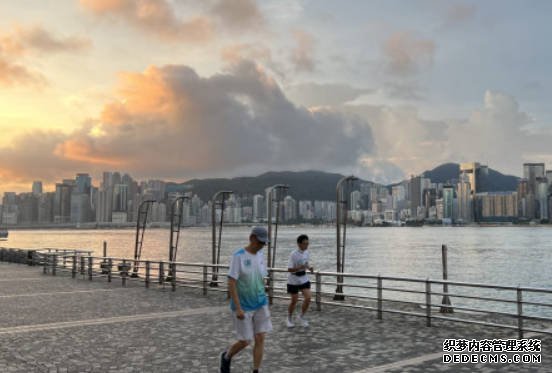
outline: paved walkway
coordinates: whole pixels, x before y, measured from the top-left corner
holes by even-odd
[[[206,296],[193,289],[179,288],[173,293],[169,287],[144,289],[143,284],[131,283],[124,289],[117,280],[110,284],[97,277],[92,281],[60,275],[42,275],[40,268],[16,264],[0,263],[0,372],[172,372],[217,372],[218,355],[232,339],[232,331],[225,293],[211,292]],[[377,320],[373,312],[355,309],[325,306],[321,312],[310,313],[311,327],[289,330],[284,326],[285,304],[277,301],[272,308],[274,331],[267,340],[263,372],[356,372],[552,372],[552,337],[535,336],[542,339],[542,364],[518,364],[453,365],[442,363],[442,341],[447,338],[517,338],[511,331],[440,321],[428,329],[423,319],[385,313],[382,321]],[[251,347],[233,361],[233,373],[251,372]]]

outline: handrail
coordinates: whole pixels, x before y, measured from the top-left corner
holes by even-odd
[[[552,317],[547,316],[552,304],[532,298],[524,299],[523,295],[529,293],[552,295],[552,289],[465,282],[363,274],[318,271],[312,274],[316,278],[312,281],[315,286],[313,293],[317,310],[321,310],[322,305],[332,305],[373,311],[377,311],[377,319],[383,319],[383,313],[410,315],[425,318],[427,326],[431,326],[432,320],[443,320],[475,324],[517,330],[520,338],[528,331],[552,334],[552,329],[536,329],[534,324],[538,322],[539,327],[545,323],[552,323]],[[73,278],[79,276],[91,280],[105,277],[109,283],[114,278],[120,278],[123,286],[132,281],[144,282],[146,287],[156,284],[160,286],[171,286],[173,292],[177,286],[202,289],[204,295],[209,291],[228,292],[227,286],[212,287],[211,275],[229,266],[223,264],[180,262],[85,255],[75,250],[35,251],[35,264],[42,265],[44,273],[58,274],[64,272],[70,272]],[[268,268],[269,275],[266,279],[269,299],[287,297],[285,290],[281,283],[285,281],[283,274],[288,274],[287,268]],[[461,317],[450,317],[451,313],[433,314],[435,309],[452,309],[451,305],[431,298],[444,295],[467,301],[454,306],[454,311],[465,311]],[[462,287],[477,288],[509,292],[512,298],[489,296],[477,293],[468,295]],[[0,248],[0,260],[23,263],[20,249]],[[346,300],[329,301],[336,293],[327,291],[336,284],[342,290]],[[440,286],[445,284],[458,287],[460,291],[441,291]],[[504,317],[517,319],[516,325],[504,325]],[[420,286],[414,290],[412,286],[401,288],[396,282]],[[132,266],[138,269],[136,278],[130,274]],[[475,301],[492,302],[493,306],[481,305]],[[546,313],[540,314],[534,310],[545,307]],[[168,271],[174,274],[169,280],[164,275]],[[350,280],[376,280],[369,283]],[[226,284],[224,280],[216,280],[217,284]],[[384,292],[392,293],[393,297],[384,296]],[[403,295],[402,299],[396,299],[395,294]],[[432,285],[438,285],[439,289],[432,289]],[[491,317],[492,322],[481,317]],[[328,278],[334,277],[335,281],[329,281]],[[526,326],[525,321],[534,323]],[[393,286],[383,286],[390,282]],[[349,290],[346,295],[344,289]]]

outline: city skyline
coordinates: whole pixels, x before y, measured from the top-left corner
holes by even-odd
[[[394,225],[498,223],[549,223],[552,210],[552,170],[547,170],[544,163],[523,163],[523,178],[515,179],[515,184],[506,188],[494,179],[504,176],[490,170],[488,166],[477,162],[460,163],[453,174],[449,168],[445,180],[435,169],[391,185],[383,185],[360,179],[339,197],[348,201],[348,220],[359,225]],[[8,226],[37,226],[94,224],[95,227],[128,225],[136,222],[138,207],[143,201],[152,201],[149,222],[164,223],[171,220],[175,201],[186,195],[187,201],[183,206],[182,222],[186,225],[211,225],[212,195],[205,194],[203,188],[213,191],[209,184],[214,182],[191,184],[170,184],[162,180],[154,179],[138,181],[127,173],[104,171],[100,182],[95,186],[89,174],[80,172],[74,177],[55,184],[55,192],[44,192],[41,180],[33,181],[30,193],[5,192],[2,198],[0,221]],[[218,209],[217,216],[224,212],[226,223],[261,223],[270,219],[270,199],[280,212],[282,222],[295,223],[328,223],[336,220],[336,201],[332,199],[336,182],[341,175],[327,174],[335,178],[330,182],[326,177],[324,185],[319,184],[315,187],[326,191],[325,198],[301,191],[302,185],[293,185],[292,190],[270,196],[274,179],[270,183],[256,184],[255,188],[230,192],[223,210]],[[218,184],[217,188],[231,190],[225,186]],[[280,174],[280,181],[287,176]],[[322,180],[318,172],[318,183]]]
[[[59,178],[84,169],[96,178],[104,169],[125,169],[137,177],[174,180],[259,174],[266,170],[290,170],[321,169],[385,183],[395,182],[446,161],[470,162],[475,158],[507,174],[521,176],[518,165],[525,162],[551,163],[552,113],[547,101],[550,94],[550,52],[544,47],[552,28],[546,16],[552,10],[549,2],[535,2],[530,8],[513,1],[470,1],[438,2],[430,0],[383,2],[368,2],[213,0],[198,3],[163,0],[68,0],[40,2],[24,0],[0,4],[0,113],[0,192],[23,189],[36,177],[51,186]]]

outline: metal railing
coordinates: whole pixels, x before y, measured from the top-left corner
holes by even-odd
[[[552,334],[552,289],[500,285],[414,278],[316,271],[312,275],[313,299],[318,312],[325,305],[363,309],[375,312],[377,319],[382,320],[384,313],[395,314],[424,318],[426,326],[431,326],[436,321],[457,322],[516,330],[520,339],[527,332]],[[169,287],[174,291],[178,286],[200,289],[204,295],[211,291],[228,292],[226,278],[216,280],[218,286],[213,287],[212,275],[228,269],[228,265],[141,260],[113,257],[98,257],[76,252],[35,251],[35,264],[43,266],[43,272],[52,274],[69,273],[73,278],[80,277],[90,280],[105,279],[110,283],[116,279],[121,281],[122,286],[143,283],[145,287],[158,286]],[[286,298],[287,269],[269,268],[266,282],[269,299]],[[342,289],[343,301],[333,300],[337,286]],[[445,296],[452,300],[452,305],[442,301]],[[133,278],[133,267],[138,268],[137,276]]]
[[[16,248],[12,248],[0,247],[0,262],[7,262],[34,265],[37,263],[36,257],[45,254],[53,253],[60,254],[69,255],[74,254],[79,255],[86,255],[90,256],[93,251],[89,250],[71,249],[62,249],[48,248],[36,249]]]

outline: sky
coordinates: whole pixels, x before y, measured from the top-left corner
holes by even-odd
[[[552,52],[547,37],[552,34],[552,2],[544,0],[518,1],[365,0],[361,1],[291,0],[21,0],[0,2],[0,191],[28,191],[33,180],[42,180],[48,189],[57,181],[87,171],[97,180],[103,170],[128,172],[138,179],[155,178],[182,181],[193,178],[255,175],[267,171],[312,169],[356,175],[366,179],[386,183],[398,181],[443,163],[478,161],[504,173],[521,176],[523,162],[552,162],[552,73]]]

